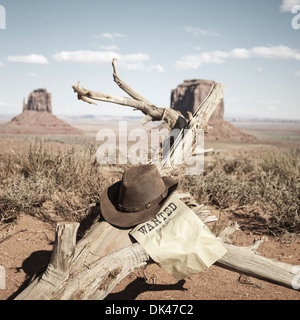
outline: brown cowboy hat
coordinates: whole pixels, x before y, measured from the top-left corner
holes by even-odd
[[[147,221],[156,216],[160,209],[170,196],[176,189],[178,185],[178,181],[172,178],[166,177],[161,177],[155,165],[151,164],[134,166],[124,172],[122,179],[109,187],[102,193],[100,201],[100,207],[102,215],[106,221],[115,226],[125,228],[134,226]]]

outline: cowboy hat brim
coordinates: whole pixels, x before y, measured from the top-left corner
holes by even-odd
[[[120,211],[116,205],[117,203],[119,192],[121,185],[122,181],[119,181],[107,188],[102,194],[100,198],[100,207],[101,213],[104,219],[109,223],[115,226],[125,228],[129,228],[152,219],[156,216],[160,209],[163,205],[177,188],[178,184],[178,181],[172,178],[168,177],[162,177],[162,179],[168,192],[167,196],[158,203],[158,205],[141,211],[135,212],[124,212]]]

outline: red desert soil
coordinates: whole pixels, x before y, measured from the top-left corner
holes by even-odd
[[[237,273],[214,266],[203,272],[178,282],[163,269],[155,264],[151,264],[146,267],[145,271],[139,269],[130,274],[120,282],[106,299],[111,300],[300,300],[300,292],[295,290],[286,288],[250,277],[242,277]],[[54,224],[47,223],[35,217],[22,214],[10,230],[4,229],[0,230],[0,265],[4,266],[6,271],[6,290],[0,290],[0,300],[12,299],[23,286],[28,283],[33,276],[43,271],[49,261],[53,245],[55,228]],[[261,255],[295,265],[300,265],[300,237],[284,241],[269,237],[258,250]],[[258,236],[246,231],[238,231],[232,236],[233,244],[241,246],[251,245]],[[1,242],[6,234],[10,234],[7,239]]]

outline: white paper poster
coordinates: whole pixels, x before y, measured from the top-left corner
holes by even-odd
[[[226,251],[220,240],[218,240],[204,223],[200,220],[198,216],[177,197],[173,195],[168,200],[158,214],[152,219],[135,227],[130,233],[143,247],[153,260],[161,266],[178,280],[185,278],[205,270],[224,255]]]

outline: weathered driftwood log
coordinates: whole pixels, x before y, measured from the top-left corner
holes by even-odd
[[[170,148],[167,148],[167,152],[163,157],[162,161],[158,162],[157,167],[161,174],[166,175],[170,174],[174,167],[172,164],[176,164],[176,170],[181,171],[185,168],[186,162],[182,160],[182,153],[185,149],[184,145],[191,146],[191,150],[187,150],[192,157],[198,157],[199,153],[205,153],[204,144],[197,145],[197,135],[203,133],[207,133],[208,129],[212,129],[208,125],[208,121],[219,102],[223,97],[224,86],[219,83],[215,83],[212,87],[209,93],[195,112],[194,114],[188,113],[189,119],[186,125],[179,132],[176,139]],[[153,156],[155,160],[157,157]],[[183,157],[186,158],[187,154]]]
[[[113,103],[121,105],[128,106],[141,111],[145,116],[142,120],[143,125],[144,124],[151,121],[161,121],[163,120],[168,123],[168,124],[171,129],[177,126],[181,127],[186,124],[186,120],[180,112],[169,108],[163,108],[157,107],[134,90],[130,86],[120,79],[119,75],[117,71],[116,64],[117,59],[113,59],[112,63],[114,71],[113,77],[118,86],[128,94],[131,98],[124,97],[120,97],[112,95],[85,89],[85,88],[79,86],[79,82],[72,86],[77,95],[79,99],[91,104],[97,104],[89,99]]]
[[[215,110],[218,104],[223,97],[224,86],[220,83],[215,83],[206,97],[194,113],[195,114],[188,113],[188,119],[185,119],[181,113],[173,109],[157,107],[138,93],[120,78],[117,70],[116,63],[117,59],[113,59],[112,63],[113,69],[113,78],[117,85],[132,98],[123,97],[119,97],[90,90],[84,88],[79,86],[79,82],[72,86],[79,99],[91,104],[97,104],[91,100],[96,100],[114,103],[135,108],[146,115],[142,120],[142,124],[152,121],[164,121],[169,125],[169,129],[177,129],[175,138],[172,131],[165,141],[167,146],[163,152],[159,147],[154,153],[153,158],[161,174],[168,175],[173,168],[172,164],[176,164],[176,169],[181,171],[186,163],[182,159],[182,151],[185,145],[191,146],[190,154],[193,156],[199,156],[195,142],[195,138],[201,129],[206,133],[210,128],[208,124],[209,119]],[[162,161],[157,161],[161,152],[163,153],[163,157]],[[171,138],[176,140],[171,146],[168,142]],[[200,152],[206,152],[204,150]]]
[[[84,274],[90,270],[93,263],[115,251],[116,251],[131,244],[130,240],[128,236],[128,231],[114,228],[104,221],[100,221],[95,223],[82,239],[76,244],[70,239],[76,239],[76,233],[79,223],[72,223],[58,224],[57,226],[54,246],[50,262],[44,274],[37,278],[22,292],[16,297],[16,301],[25,299],[34,300],[42,300],[63,299],[62,289],[74,285],[76,287],[73,292],[73,299],[80,298],[77,294],[80,293],[81,289],[86,290],[85,284],[81,281]],[[65,248],[69,248],[69,250],[59,250],[61,246]],[[107,267],[103,268],[105,274]],[[108,262],[107,266],[112,265]],[[63,251],[63,255],[60,254]]]
[[[17,296],[15,300],[83,300],[87,299],[98,300],[104,299],[122,279],[134,270],[153,262],[139,243],[132,243],[128,234],[129,230],[123,230],[115,228],[104,221],[96,221],[82,239],[75,246],[74,241],[78,224],[74,223],[58,224],[56,231],[56,238],[50,263],[45,273],[36,279],[22,292]],[[224,242],[227,253],[215,263],[217,266],[284,286],[289,288],[293,288],[293,280],[296,276],[294,270],[294,266],[260,256],[255,252],[260,242],[248,247],[239,247],[226,243],[230,234],[236,228],[229,228],[219,234],[220,241]],[[213,216],[209,216],[209,212],[202,206],[192,203],[191,209],[198,214],[205,223],[218,220]]]
[[[37,279],[28,287],[23,291],[17,299],[22,299],[25,297],[29,297],[29,299],[35,299],[39,300],[44,299],[51,299],[55,294],[58,288],[68,279],[70,266],[74,253],[76,242],[76,237],[79,223],[59,223],[56,228],[55,241],[49,265],[43,275]]]
[[[116,228],[104,221],[98,220],[93,225],[86,233],[84,237],[75,245],[76,234],[79,224],[73,223],[58,224],[56,230],[56,235],[51,260],[45,272],[37,278],[23,291],[14,299],[19,300],[53,300],[58,299],[62,300],[85,299],[103,299],[115,286],[118,282],[135,269],[145,265],[149,260],[149,256],[138,243],[132,244],[131,240],[128,234],[129,230],[124,230]],[[203,221],[216,221],[217,217],[209,216],[209,212],[199,205],[194,205],[193,209]]]
[[[232,245],[229,236],[235,231],[239,230],[238,224],[234,223],[226,228],[218,234],[219,239],[222,240],[227,252],[222,258],[215,263],[216,265],[229,270],[237,272],[244,275],[250,276],[283,286],[289,288],[293,288],[295,276],[295,266],[267,258],[262,256],[257,253],[257,250],[261,244],[265,241],[266,237],[262,237],[260,240],[256,240],[251,246],[245,247],[240,247]]]
[[[208,121],[219,102],[223,97],[224,86],[219,83],[215,83],[212,87],[209,93],[195,112],[194,114],[188,113],[188,119],[185,119],[181,112],[170,108],[165,108],[157,107],[137,92],[121,79],[118,73],[116,65],[117,59],[114,58],[112,62],[113,70],[113,78],[117,85],[131,97],[131,98],[116,96],[95,91],[89,90],[79,86],[79,81],[74,85],[72,87],[77,94],[78,99],[91,104],[97,104],[91,100],[95,100],[113,103],[130,107],[141,111],[145,116],[142,120],[142,124],[152,121],[164,121],[168,124],[170,129],[177,128],[183,129],[184,128],[200,128],[207,132],[208,126]]]

